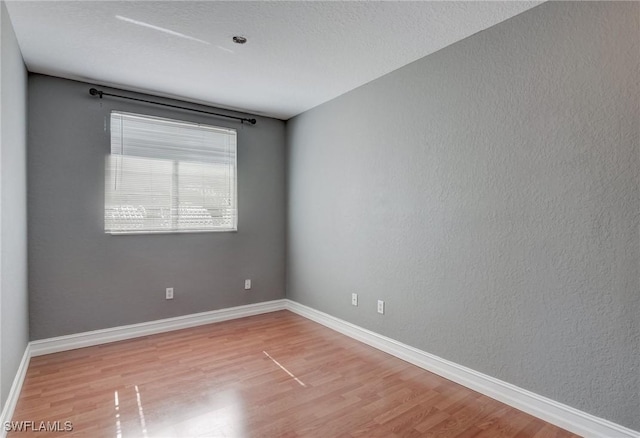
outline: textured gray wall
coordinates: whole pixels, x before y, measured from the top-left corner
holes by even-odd
[[[29,129],[28,168],[30,328],[32,340],[270,300],[284,298],[285,230],[285,123],[278,120],[259,117],[256,126],[243,125],[233,121],[110,98],[100,100],[89,95],[89,84],[39,75],[29,75]],[[236,128],[238,132],[238,186],[239,220],[237,233],[210,233],[112,236],[104,233],[104,161],[110,149],[109,133],[103,129],[112,109],[180,119]],[[175,287],[175,300],[164,300],[165,287]],[[244,278],[253,279],[252,291],[244,291]]]
[[[640,3],[556,3],[544,4],[420,60],[288,121],[288,297],[294,300],[479,371],[640,431],[639,254],[639,64],[640,50]],[[386,315],[376,314],[376,299],[386,300]],[[359,307],[350,306],[350,293],[360,293]]]
[[[0,74],[1,79],[0,128],[1,133],[0,146],[0,342],[0,404],[4,404],[28,342],[27,236],[26,144],[27,140],[26,126],[27,108],[27,74],[5,4],[1,1],[0,8],[1,21]]]

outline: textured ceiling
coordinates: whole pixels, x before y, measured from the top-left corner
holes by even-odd
[[[511,1],[503,2],[303,2],[75,1],[8,1],[7,5],[27,67],[30,71],[167,96],[286,119],[329,100],[413,61],[524,11],[540,3]],[[234,35],[245,35],[249,41],[244,45],[234,44],[231,40]]]

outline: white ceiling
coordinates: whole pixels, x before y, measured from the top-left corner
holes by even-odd
[[[29,71],[172,97],[286,119],[329,100],[411,62],[533,7],[541,2],[502,1],[498,2],[362,2],[340,1],[317,2],[187,1],[8,1],[7,5],[27,67]],[[235,34],[249,38],[245,45],[234,44],[231,39]]]

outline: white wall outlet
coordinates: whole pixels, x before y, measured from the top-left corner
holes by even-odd
[[[378,300],[377,305],[377,312],[380,314],[384,314],[384,301],[382,300]]]
[[[166,299],[168,300],[172,300],[174,297],[174,288],[166,288]]]
[[[244,285],[244,289],[246,290],[250,290],[251,288],[251,279],[246,279]]]
[[[353,293],[352,292],[351,303],[353,306],[357,306],[358,304],[358,297],[357,293]]]

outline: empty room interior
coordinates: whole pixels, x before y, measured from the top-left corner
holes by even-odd
[[[640,437],[640,1],[357,2],[353,1],[1,1],[0,81],[0,396],[3,436],[154,437]]]

